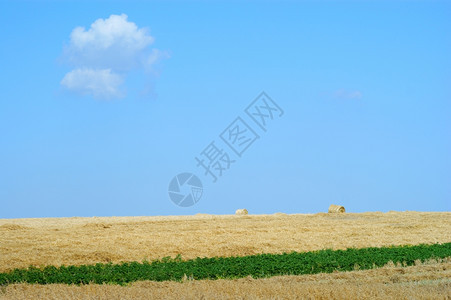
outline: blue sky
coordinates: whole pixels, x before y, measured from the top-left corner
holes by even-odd
[[[201,213],[228,214],[245,207],[251,213],[312,213],[326,211],[330,204],[343,204],[349,212],[402,210],[431,211],[450,211],[451,196],[451,5],[445,1],[355,1],[342,2],[204,1],[112,1],[1,1],[0,6],[0,59],[2,71],[0,75],[0,218],[94,216],[179,215]],[[202,197],[195,205],[183,208],[170,201],[167,187],[174,176],[184,172],[194,173],[201,180],[204,188]],[[220,135],[239,115],[260,136],[240,158],[220,140]],[[194,159],[213,141],[235,161],[214,184]],[[265,133],[243,111],[263,90],[283,109],[284,114],[271,120]]]

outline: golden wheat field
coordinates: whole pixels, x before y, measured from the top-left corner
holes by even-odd
[[[278,253],[294,251],[307,251],[327,248],[336,249],[377,246],[451,242],[451,212],[373,212],[371,213],[319,214],[299,214],[289,215],[278,213],[271,215],[205,215],[161,217],[104,217],[82,218],[0,219],[0,272],[27,266],[95,264],[101,262],[142,261],[181,254],[183,259],[217,256],[237,256],[262,253]],[[343,273],[302,276],[286,276],[263,279],[249,279],[208,281],[166,282],[138,282],[126,287],[106,285],[69,286],[61,285],[48,285],[44,286],[19,284],[2,287],[0,297],[10,299],[23,299],[42,298],[53,299],[70,298],[85,299],[191,298],[288,299],[297,295],[301,298],[345,299],[353,295],[361,295],[357,298],[412,298],[433,299],[450,297],[451,283],[450,260],[404,268],[388,266],[383,269]]]
[[[44,285],[16,284],[4,288],[0,295],[0,299],[130,299],[278,299],[447,299],[451,298],[451,259],[440,262],[430,262],[410,267],[387,266],[379,269],[338,273],[297,276],[282,276],[260,279],[247,278],[232,280],[208,280],[177,282],[156,282],[146,281],[136,282],[126,287],[115,285],[87,285],[79,286],[58,284]]]

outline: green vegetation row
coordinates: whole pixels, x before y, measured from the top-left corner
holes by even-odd
[[[369,269],[383,266],[390,261],[407,266],[413,265],[416,260],[424,261],[433,258],[445,258],[451,256],[451,243],[441,244],[406,246],[397,246],[378,248],[349,249],[345,250],[324,250],[300,253],[295,252],[280,254],[263,254],[241,257],[228,257],[198,258],[190,260],[183,260],[179,257],[173,259],[169,257],[151,262],[128,262],[117,264],[102,264],[74,266],[49,266],[42,268],[30,267],[26,269],[16,269],[7,273],[0,273],[0,285],[23,282],[40,284],[63,283],[67,284],[110,283],[123,285],[131,282],[143,280],[162,281],[168,280],[181,281],[184,277],[196,280],[205,279],[225,279],[240,278],[250,276],[257,278],[281,275],[299,275],[303,274],[328,273],[336,271],[351,271],[357,269]]]

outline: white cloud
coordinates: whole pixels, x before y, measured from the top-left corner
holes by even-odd
[[[119,75],[112,72],[111,69],[102,69],[98,70],[84,68],[73,70],[65,75],[61,82],[61,84],[69,90],[84,95],[93,95],[95,98],[106,99],[118,98],[124,95],[120,90],[120,86],[123,82],[123,79]]]
[[[166,59],[170,57],[170,56],[167,52],[159,50],[155,48],[154,48],[150,54],[146,57],[143,63],[145,68],[147,71],[151,71],[153,70],[153,66],[159,62],[163,59]]]
[[[70,36],[70,42],[64,51],[64,57],[67,62],[76,68],[67,74],[61,82],[62,85],[70,90],[103,98],[114,98],[122,94],[118,92],[120,85],[124,82],[123,78],[130,70],[141,70],[145,72],[151,71],[156,63],[169,56],[164,52],[149,46],[155,41],[146,28],[139,28],[135,23],[128,21],[127,14],[113,15],[106,19],[99,19],[92,23],[88,30],[83,27],[75,27]]]
[[[138,51],[144,48],[153,42],[154,38],[149,35],[146,28],[139,29],[135,23],[127,21],[127,15],[122,14],[120,15],[112,15],[107,19],[98,19],[92,24],[90,29],[86,31],[84,27],[76,27],[71,34],[71,44],[78,49],[92,48],[103,49],[107,49],[117,44],[125,50]]]
[[[344,99],[360,99],[362,98],[362,94],[360,91],[356,90],[351,90],[339,89],[334,92],[334,97]]]

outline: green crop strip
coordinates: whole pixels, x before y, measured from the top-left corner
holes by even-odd
[[[179,281],[186,277],[196,280],[205,279],[230,279],[251,276],[255,278],[267,277],[279,275],[294,275],[324,273],[329,273],[335,271],[353,271],[357,265],[360,270],[381,267],[390,261],[408,266],[413,265],[416,260],[424,261],[433,258],[445,258],[451,256],[451,243],[440,244],[407,246],[397,246],[378,248],[349,249],[345,250],[323,250],[303,253],[263,254],[241,257],[228,257],[198,258],[191,260],[183,260],[179,257],[174,259],[168,258],[151,262],[127,262],[119,264],[104,264],[73,266],[49,266],[42,268],[30,267],[26,269],[16,269],[7,273],[0,273],[0,285],[23,282],[41,284],[62,283],[69,284],[108,283],[124,285],[131,282],[143,280],[162,281],[168,280]]]

